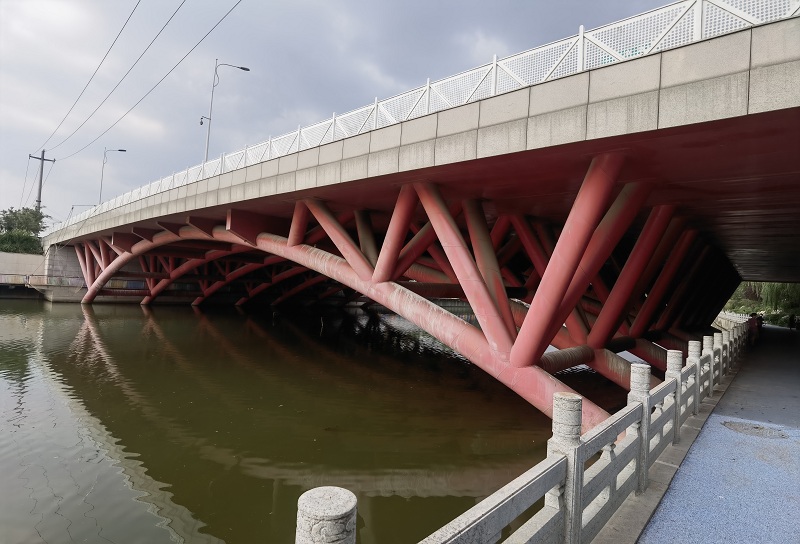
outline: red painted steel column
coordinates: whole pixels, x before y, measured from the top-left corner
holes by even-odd
[[[698,256],[694,260],[688,267],[688,271],[674,290],[667,303],[665,311],[661,315],[656,324],[654,329],[661,330],[670,329],[675,318],[681,310],[681,306],[687,299],[686,294],[691,288],[693,282],[697,280],[703,273],[703,267],[706,266],[710,258],[710,247],[705,244]]]
[[[697,235],[697,231],[691,230],[682,233],[673,252],[672,252],[658,277],[645,302],[635,319],[629,334],[634,337],[640,337],[650,328],[655,311],[661,307],[666,293]]]
[[[323,202],[310,199],[304,202],[315,218],[323,228],[342,255],[363,281],[372,278],[374,270],[368,260],[360,250],[347,232],[333,215],[329,209]]]
[[[482,277],[451,214],[438,190],[433,186],[426,184],[414,184],[421,202],[466,295],[469,302],[492,349],[502,361],[508,359],[513,341]]]
[[[594,279],[637,215],[651,191],[650,184],[637,183],[626,185],[622,190],[595,230],[565,295],[559,310],[559,316],[564,320],[576,305]]]
[[[96,267],[95,262],[93,258],[93,252],[91,251],[89,242],[88,241],[84,243],[84,253],[86,265],[87,273],[87,294],[89,289],[94,285],[97,280]]]
[[[622,158],[617,155],[603,155],[594,159],[585,178],[535,295],[516,342],[512,348],[511,363],[518,368],[533,365],[543,354],[550,340],[547,336],[557,318],[558,309],[562,299],[573,277],[587,245],[605,210],[622,163]]]
[[[304,238],[307,230],[310,216],[310,211],[302,201],[296,201],[288,238],[288,245],[291,247],[303,243]]]
[[[548,416],[552,416],[552,396],[556,391],[574,391],[538,367],[514,368],[503,362],[491,348],[481,331],[445,310],[392,282],[377,283],[361,281],[344,260],[314,247],[303,245],[288,248],[285,238],[269,234],[260,234],[257,246],[268,253],[282,256],[327,276],[365,295],[425,330],[451,348],[467,357],[472,362],[507,386]],[[588,430],[608,417],[607,412],[584,399],[583,414],[583,429]],[[219,239],[225,240],[227,234],[223,231],[218,231]]]
[[[377,248],[371,219],[369,211],[363,210],[355,211],[355,220],[359,239],[360,249],[372,266],[374,267],[377,262]]]
[[[192,303],[193,306],[197,306],[210,296],[226,285],[252,272],[284,260],[283,258],[277,257],[269,257],[262,263],[252,263],[246,264],[225,275],[224,280],[217,281],[206,289],[202,296],[197,297]]]
[[[511,225],[509,217],[505,215],[500,215],[497,219],[491,231],[491,237],[493,248],[497,250],[510,229]]]
[[[411,185],[402,186],[385,236],[372,279],[376,282],[385,282],[390,280],[394,273],[397,260],[405,242],[405,238],[408,232],[412,215],[417,204],[417,195]]]
[[[588,337],[588,344],[595,349],[603,347],[612,337],[627,313],[632,295],[638,279],[646,267],[657,245],[668,225],[674,212],[674,206],[659,206],[653,209],[622,270]]]
[[[671,252],[673,252],[679,239],[681,234],[684,233],[686,220],[682,217],[674,217],[656,248],[653,255],[644,272],[638,281],[634,292],[644,294],[652,285],[656,276],[665,265]]]
[[[87,264],[85,258],[83,254],[83,250],[80,246],[80,244],[76,244],[74,247],[84,278],[87,288],[92,284],[89,280],[89,276]]]
[[[548,335],[552,336],[561,322],[566,322],[571,330],[580,328],[582,332],[582,341],[586,341],[588,334],[587,326],[583,319],[579,320],[573,311],[590,284],[597,281],[599,271],[639,212],[651,190],[650,184],[636,183],[624,187],[595,230],[559,308],[558,318]]]
[[[160,280],[150,291],[150,295],[143,298],[140,304],[144,306],[148,305],[177,279],[187,273],[208,262],[231,255],[252,250],[252,248],[244,246],[229,251],[225,250],[217,250],[207,253],[206,257],[189,260],[177,267],[166,266],[173,263],[166,263],[160,258],[162,264],[169,275],[169,278]]]
[[[405,245],[399,255],[396,266],[392,275],[391,279],[396,279],[406,274],[409,268],[427,251],[442,271],[453,283],[457,283],[457,279],[455,273],[449,263],[445,254],[435,245],[436,237],[437,236],[430,222],[426,223],[423,227],[419,228],[413,222],[408,226],[414,234],[413,238]],[[454,218],[456,213],[451,209],[451,214]]]
[[[521,215],[512,215],[511,221],[523,246],[537,273],[540,277],[544,275],[548,262],[545,252],[527,220]]]
[[[517,330],[511,311],[503,280],[481,204],[475,200],[468,200],[463,202],[463,206],[477,266],[487,286],[497,308],[500,312],[512,339],[516,337]]]

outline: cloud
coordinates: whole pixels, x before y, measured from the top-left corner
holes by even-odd
[[[108,198],[201,162],[206,130],[197,123],[201,115],[207,115],[214,60],[251,67],[247,74],[224,72],[216,90],[210,155],[233,151],[322,120],[334,112],[343,113],[424,84],[426,78],[440,79],[491,61],[492,55],[505,56],[573,34],[581,23],[591,28],[661,5],[657,0],[609,0],[600,4],[575,0],[521,3],[499,0],[490,6],[478,0],[414,0],[382,4],[365,0],[336,3],[319,0],[276,0],[272,2],[244,2],[147,98],[111,131],[75,157],[58,162],[45,188],[45,204],[54,216],[66,217],[72,204],[96,201],[103,146],[129,148],[129,152],[107,164]],[[29,154],[50,134],[83,88],[130,13],[135,2],[109,2],[102,0],[0,1],[0,165],[0,209],[18,205]],[[235,1],[193,0],[184,7],[112,97],[71,141],[46,156],[62,158],[95,138],[146,93],[219,20]],[[181,0],[142,2],[83,98],[48,147],[63,139],[98,105],[175,10]]]
[[[491,62],[494,54],[501,58],[507,56],[513,52],[508,44],[498,37],[487,35],[485,31],[481,29],[476,29],[468,33],[460,34],[455,37],[455,42],[467,51],[470,59],[476,66]]]

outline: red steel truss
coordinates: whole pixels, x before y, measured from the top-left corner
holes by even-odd
[[[662,345],[685,350],[689,336],[684,332],[702,324],[720,308],[740,279],[726,258],[677,217],[675,205],[646,206],[652,187],[648,182],[618,183],[624,160],[619,153],[605,153],[593,158],[564,223],[503,209],[502,203],[489,198],[467,198],[431,182],[417,181],[397,187],[391,212],[355,207],[335,210],[325,199],[306,198],[296,201],[290,219],[273,218],[250,210],[228,209],[224,222],[205,217],[188,216],[183,224],[162,222],[159,229],[141,229],[83,240],[73,244],[87,285],[83,303],[92,303],[99,296],[138,296],[144,306],[163,296],[187,295],[195,306],[235,286],[243,294],[236,303],[243,304],[268,291],[274,305],[301,295],[323,299],[347,287],[401,315],[464,356],[549,415],[554,392],[571,390],[551,374],[584,363],[623,387],[629,388],[630,364],[615,353],[628,350],[659,368],[665,368],[666,352]],[[436,298],[460,298],[470,304],[479,325],[474,326],[436,305]],[[583,402],[583,423],[586,430],[607,417],[607,413],[590,401]],[[144,289],[115,288],[113,280],[133,278],[144,281]],[[175,283],[192,284],[195,290],[175,291]],[[703,304],[685,304],[696,298]]]

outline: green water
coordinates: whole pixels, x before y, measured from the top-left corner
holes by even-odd
[[[57,305],[31,301],[0,301],[0,542],[166,542],[293,543],[297,499],[305,490],[322,485],[337,485],[352,490],[358,498],[358,539],[361,544],[417,542],[543,458],[551,422],[512,392],[397,317],[369,315],[262,316],[223,312],[205,313],[187,308]]]

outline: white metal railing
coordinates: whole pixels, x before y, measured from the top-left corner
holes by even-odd
[[[639,495],[648,487],[649,469],[666,447],[679,442],[681,426],[690,416],[699,414],[700,401],[714,393],[712,376],[729,373],[745,345],[748,333],[747,316],[724,315],[730,330],[703,337],[702,350],[700,341],[690,341],[686,361],[681,351],[669,350],[665,381],[650,390],[650,366],[642,364],[631,364],[631,388],[626,406],[587,433],[580,435],[582,398],[574,393],[557,393],[553,398],[553,436],[548,442],[547,458],[425,539],[419,544],[480,544],[497,542],[513,523],[517,528],[503,543],[572,543],[591,542],[632,491]],[[538,509],[528,520],[519,518],[543,499]],[[297,542],[308,542],[303,528],[298,523]],[[329,517],[316,520],[316,530],[331,522]],[[355,522],[350,539],[342,538],[341,542],[355,542]],[[348,514],[355,518],[356,506],[349,506]],[[325,515],[330,515],[330,505],[326,503]]]
[[[581,26],[577,35],[500,59],[495,58],[490,63],[419,87],[340,115],[334,114],[330,118],[288,133],[205,162],[133,190],[49,228],[44,236],[97,215],[158,193],[234,170],[457,106],[609,64],[661,51],[760,24],[794,16],[800,12],[800,0],[684,0],[588,31]]]

